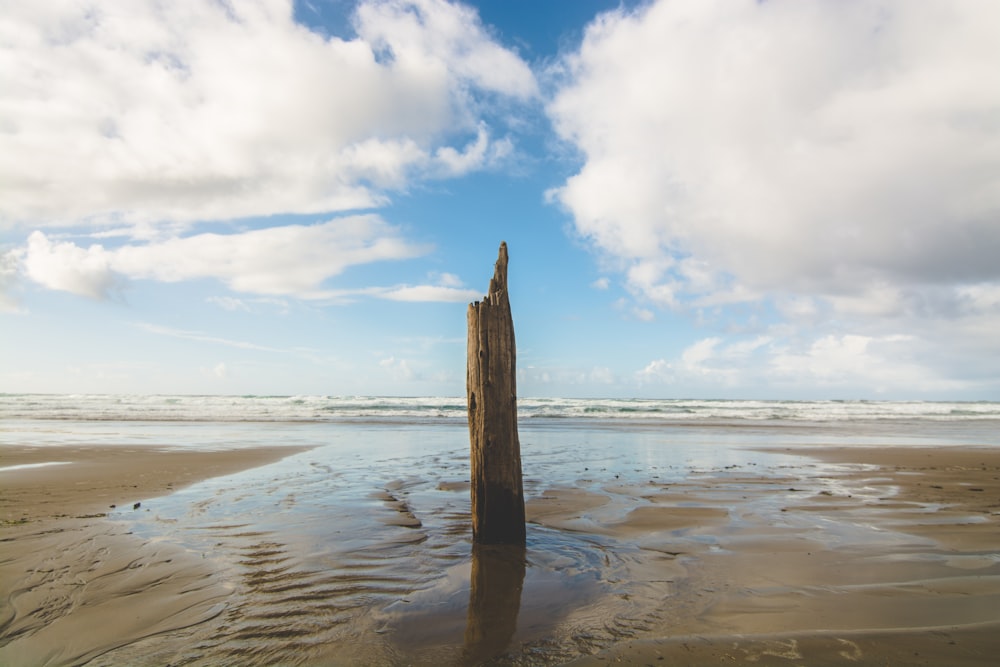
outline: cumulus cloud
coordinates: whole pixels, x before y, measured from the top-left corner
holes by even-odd
[[[685,348],[676,360],[659,359],[652,361],[635,374],[639,384],[679,384],[685,386],[702,386],[709,384],[718,387],[735,387],[749,380],[753,373],[747,373],[747,368],[753,365],[751,361],[759,349],[771,342],[771,338],[767,336],[727,343],[720,337],[713,336],[699,340]]]
[[[0,108],[0,223],[38,226],[87,222],[140,224],[234,218],[291,212],[310,213],[365,208],[384,204],[389,190],[405,188],[413,178],[462,175],[510,152],[510,140],[495,135],[485,120],[483,99],[494,97],[520,103],[537,95],[535,79],[524,61],[492,40],[473,10],[441,0],[364,0],[355,11],[355,38],[323,37],[294,22],[291,0],[252,0],[236,3],[215,3],[196,0],[76,3],[60,1],[14,4],[0,18],[0,78],[5,82]]]
[[[855,382],[862,378],[876,383],[876,390],[889,384],[895,388],[909,380],[924,376],[919,371],[908,377],[905,367],[901,367],[897,360],[889,361],[890,345],[911,341],[911,337],[901,335],[887,336],[880,338],[856,335],[827,335],[814,341],[807,349],[799,352],[781,352],[772,358],[772,367],[775,374],[788,376],[800,381],[805,377],[810,382],[822,385]]]
[[[99,298],[106,297],[119,280],[112,268],[113,254],[97,243],[84,248],[70,242],[52,242],[43,232],[34,232],[29,236],[27,247],[21,252],[25,274],[33,281],[50,289],[70,292],[78,295]]]
[[[996,371],[996,364],[989,359],[979,360],[989,369],[978,373],[963,368],[961,381],[953,378],[960,356],[937,341],[931,343],[909,334],[891,334],[876,336],[840,333],[803,336],[786,330],[785,336],[778,333],[743,338],[714,336],[701,339],[684,348],[675,358],[657,358],[635,373],[634,378],[640,387],[669,387],[672,392],[683,391],[687,395],[717,395],[720,387],[738,395],[758,395],[762,386],[799,395],[866,397],[934,395],[988,388]]]
[[[434,71],[444,66],[465,86],[476,87],[516,97],[527,97],[537,93],[533,76],[518,56],[494,43],[484,30],[474,10],[442,0],[376,0],[361,3],[357,11],[358,34],[378,52],[386,53],[403,68]]]
[[[633,11],[621,9],[600,15],[588,28],[579,49],[564,59],[556,92],[546,108],[560,136],[580,151],[582,168],[547,196],[570,212],[576,232],[601,252],[607,267],[616,266],[637,302],[696,313],[701,323],[746,316],[746,305],[785,320],[774,328],[775,340],[730,367],[744,367],[743,378],[725,371],[724,357],[739,338],[728,334],[640,372],[638,378],[714,376],[724,386],[746,382],[749,373],[790,388],[795,372],[808,385],[954,390],[947,377],[968,377],[967,390],[974,390],[977,364],[999,373],[1000,348],[983,333],[1000,320],[1000,223],[1000,87],[992,64],[1000,61],[1000,44],[991,28],[1000,22],[1000,5],[984,0],[915,3],[904,0],[863,0],[847,3],[818,0],[658,0]]]
[[[1000,5],[987,1],[913,3],[901,0],[844,3],[791,0],[672,0],[656,2],[632,14],[623,10],[604,14],[588,28],[581,49],[566,60],[563,83],[548,108],[559,134],[582,151],[583,168],[551,194],[572,214],[578,232],[620,263],[636,293],[667,306],[709,297],[721,302],[757,299],[775,293],[820,295],[839,298],[837,308],[886,310],[909,307],[908,286],[996,283],[1000,278],[1000,179],[1000,128],[996,114],[1000,101],[993,63],[1000,61],[1000,44],[992,28],[1000,19]]]
[[[219,280],[237,292],[265,295],[292,295],[302,298],[326,298],[323,282],[353,265],[414,257],[427,253],[428,247],[406,242],[394,228],[375,215],[343,217],[312,225],[292,225],[228,234],[206,233],[108,249],[96,243],[84,248],[70,241],[52,240],[42,231],[33,232],[20,256],[26,275],[41,286],[96,298],[103,298],[124,279],[149,279],[167,282],[211,278]]]

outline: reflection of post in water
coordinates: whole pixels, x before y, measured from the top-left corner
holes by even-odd
[[[524,545],[500,545],[474,544],[472,555],[471,586],[463,658],[465,664],[476,664],[498,656],[504,653],[516,629],[526,568],[526,554]]]

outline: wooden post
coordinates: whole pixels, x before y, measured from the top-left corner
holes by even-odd
[[[482,544],[524,544],[526,536],[520,450],[517,427],[514,332],[507,288],[508,253],[506,243],[501,243],[493,277],[483,301],[470,304],[468,309],[467,390],[471,453],[471,485],[473,541]]]

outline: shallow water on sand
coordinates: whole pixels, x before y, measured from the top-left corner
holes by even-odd
[[[181,647],[166,637],[112,653],[109,662],[159,651],[173,663],[217,664],[378,663],[456,664],[481,662],[499,655],[535,663],[564,661],[669,622],[665,615],[691,615],[697,597],[678,595],[676,605],[663,603],[686,585],[678,558],[686,543],[704,542],[709,536],[677,527],[667,539],[674,547],[652,550],[593,527],[626,519],[638,506],[648,504],[642,493],[662,492],[692,475],[723,476],[751,472],[757,480],[784,478],[792,466],[798,479],[821,475],[818,467],[805,468],[797,457],[754,451],[749,446],[802,441],[802,433],[673,431],[652,428],[612,429],[577,428],[564,424],[521,428],[525,494],[537,514],[544,516],[551,489],[574,490],[576,506],[586,507],[590,496],[599,520],[582,511],[557,524],[541,520],[529,527],[527,549],[473,549],[471,544],[467,432],[463,424],[342,424],[291,426],[290,440],[299,445],[313,437],[317,448],[266,467],[200,483],[167,497],[147,501],[142,512],[123,512],[111,517],[130,522],[132,532],[148,540],[169,540],[216,564],[234,590],[226,610],[216,619],[188,633]]]

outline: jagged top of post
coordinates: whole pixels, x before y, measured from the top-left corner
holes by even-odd
[[[507,296],[507,279],[508,251],[506,242],[502,241],[499,248],[494,275],[490,282],[489,288],[489,292],[483,300],[492,305],[499,305]]]

